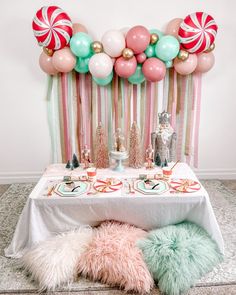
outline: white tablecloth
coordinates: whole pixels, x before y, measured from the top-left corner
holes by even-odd
[[[35,244],[59,233],[74,229],[81,225],[87,225],[96,226],[102,221],[112,219],[129,223],[147,230],[181,222],[185,220],[192,221],[204,228],[217,243],[222,253],[224,252],[224,245],[222,236],[210,202],[208,194],[203,187],[198,191],[190,194],[172,194],[168,191],[162,195],[144,195],[137,193],[134,195],[125,194],[124,189],[114,196],[113,194],[83,195],[76,197],[65,198],[57,196],[47,197],[44,193],[49,181],[54,180],[61,179],[66,170],[60,164],[49,167],[30,195],[19,219],[11,244],[5,250],[6,257],[20,257]],[[107,169],[98,171],[98,176],[110,176],[114,175],[121,178],[137,177],[139,173],[147,173],[146,169],[141,169],[137,170],[128,168],[124,173],[118,173]],[[192,170],[185,164],[181,163],[176,166],[173,177],[178,178],[186,178],[197,179]],[[80,167],[72,172],[75,175],[85,173]],[[148,173],[154,173],[153,170]]]

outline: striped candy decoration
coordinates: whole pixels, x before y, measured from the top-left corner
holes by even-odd
[[[60,8],[56,6],[45,6],[38,10],[33,20],[32,25],[33,31],[36,38],[40,46],[44,46],[45,47],[53,50],[57,50],[62,48],[66,46],[69,42],[72,35],[72,24],[71,20],[67,14]]]
[[[199,183],[196,181],[188,179],[173,179],[172,181],[171,179],[170,185],[173,189],[178,191],[181,192],[186,193],[190,193],[198,191],[201,187],[200,183]]]
[[[99,179],[95,182],[94,186],[95,190],[100,191],[98,192],[109,193],[114,192],[122,188],[122,183],[120,180],[112,179],[108,180],[110,179],[104,180]]]
[[[191,53],[199,53],[203,52],[209,48],[214,42],[218,28],[214,19],[209,15],[203,12],[197,12],[191,14],[187,16],[181,24],[178,32],[181,45],[186,50]]]

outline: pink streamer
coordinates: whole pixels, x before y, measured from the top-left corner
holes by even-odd
[[[87,74],[85,76],[86,98],[86,101],[85,99],[86,107],[86,115],[85,119],[86,125],[86,129],[87,131],[85,137],[86,135],[86,142],[89,148],[92,149],[91,138],[92,131],[91,120],[91,82],[91,75]]]
[[[201,87],[202,75],[199,73],[198,73],[194,75],[194,94],[196,94],[196,120],[195,125],[194,144],[194,167],[198,168],[198,161],[199,143],[199,133],[200,119],[200,115],[201,97]]]
[[[150,129],[150,121],[151,103],[151,82],[147,82],[146,87],[146,106],[145,123],[145,133],[144,148],[147,149],[147,148],[150,143],[151,130]]]
[[[100,86],[97,85],[97,89],[98,101],[97,100],[98,108],[98,123],[97,121],[98,125],[101,121],[101,90]]]
[[[109,114],[108,109],[108,100],[107,87],[105,87],[104,90],[104,95],[105,111],[105,119],[104,126],[106,134],[107,134],[108,130],[108,112]]]
[[[69,128],[68,119],[67,103],[68,97],[68,90],[67,75],[66,73],[62,73],[61,76],[62,94],[62,99],[63,115],[64,133],[65,147],[65,151],[66,159],[69,160],[71,159],[71,145],[70,140],[68,126]]]
[[[182,79],[180,103],[180,118],[178,131],[177,150],[177,156],[178,160],[183,160],[182,157],[182,149],[183,141],[184,123],[184,104],[186,89],[186,76],[183,76]]]
[[[133,122],[130,123],[133,123],[134,121],[137,122],[137,85],[133,85]]]
[[[119,127],[118,124],[118,90],[119,92],[118,85],[118,75],[115,75],[114,78],[114,105],[115,121],[115,130]]]
[[[193,131],[194,125],[193,127],[194,121],[194,115],[196,107],[196,95],[194,87],[193,90],[193,94],[192,99],[193,99],[192,103],[192,107],[190,116],[191,116],[190,124],[189,129],[190,127],[190,136],[189,140],[190,144],[190,148],[189,155],[187,157],[187,161],[188,165],[191,165],[192,157],[192,147],[193,135]],[[193,77],[194,79],[194,74]]]
[[[171,115],[171,125],[175,131],[176,129],[176,115],[177,99],[177,74],[175,70],[174,69],[174,73],[173,80],[174,82],[173,87],[173,99]]]
[[[124,82],[124,93],[125,109],[125,125],[124,123],[125,128],[124,133],[125,131],[125,138],[128,139],[129,129],[130,125],[129,127],[129,118],[130,114],[129,113],[128,106],[130,98],[131,97],[128,97],[129,88],[128,83],[129,83],[127,79],[125,79]]]
[[[154,126],[154,98],[155,92],[154,94],[155,89],[154,86],[155,88],[155,83],[151,83],[150,88],[150,133],[154,131],[155,131]]]

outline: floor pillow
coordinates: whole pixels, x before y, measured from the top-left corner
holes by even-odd
[[[91,241],[92,235],[92,229],[88,227],[81,227],[81,229],[56,236],[50,239],[39,243],[33,249],[28,251],[21,259],[21,263],[26,272],[30,274],[32,280],[38,281],[40,291],[47,290],[54,290],[64,284],[69,284],[73,282],[77,276],[77,270],[79,258],[85,249],[85,246]]]
[[[178,295],[186,292],[202,276],[213,269],[218,263],[222,261],[222,257],[216,244],[210,237],[204,229],[193,223],[189,222],[184,222],[179,224],[169,226],[159,229],[151,231],[146,238],[137,243],[142,251],[148,267],[159,287],[162,292],[169,295]]]
[[[114,221],[105,221],[97,228],[92,240],[87,249],[81,257],[78,266],[78,271],[90,279],[97,280],[112,286],[118,286],[126,291],[133,291],[141,293],[139,294],[149,293],[154,283],[142,256],[142,252],[136,245],[137,240],[145,237],[148,233],[131,225]]]

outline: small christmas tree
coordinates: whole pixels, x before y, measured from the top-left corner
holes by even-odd
[[[164,167],[168,167],[168,163],[166,158],[165,157],[164,166]]]
[[[95,166],[98,168],[105,168],[109,167],[109,159],[107,143],[106,136],[103,128],[101,122],[100,122],[98,126],[96,131],[95,148]]]
[[[161,167],[161,160],[160,155],[158,152],[155,159],[155,165]]]
[[[69,169],[71,168],[71,164],[69,159],[66,165],[66,168]]]
[[[134,168],[138,168],[142,167],[142,154],[141,145],[140,132],[136,122],[133,122],[130,133],[130,139],[129,158],[129,166]]]
[[[76,155],[77,154],[73,154],[72,160],[72,164],[74,168],[76,168],[80,166],[78,159]]]

